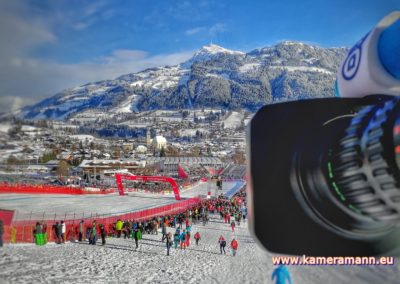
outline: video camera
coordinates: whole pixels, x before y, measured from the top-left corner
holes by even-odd
[[[383,19],[378,25],[351,49],[338,71],[336,90],[341,97],[307,100],[267,105],[259,110],[250,123],[248,139],[248,188],[249,218],[252,231],[261,244],[271,252],[300,255],[337,256],[400,255],[400,12],[394,12]]]

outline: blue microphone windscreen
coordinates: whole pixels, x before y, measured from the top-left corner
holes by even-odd
[[[387,71],[395,78],[400,79],[400,19],[399,19],[383,31],[380,36],[378,44],[378,48],[379,58],[382,64]]]

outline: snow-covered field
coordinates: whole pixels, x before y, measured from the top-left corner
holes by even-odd
[[[235,128],[240,126],[241,122],[241,121],[244,117],[242,113],[237,112],[233,111],[230,116],[229,116],[223,121],[225,129],[226,128]]]
[[[11,124],[7,123],[0,123],[0,132],[2,132],[7,133],[12,126]]]
[[[0,249],[0,283],[147,283],[272,283],[271,276],[274,268],[271,257],[276,256],[265,251],[258,245],[248,230],[247,223],[242,223],[233,234],[229,225],[224,223],[217,215],[211,215],[211,220],[205,227],[201,224],[193,225],[192,236],[199,230],[202,237],[199,246],[196,246],[192,237],[190,247],[185,250],[171,248],[171,256],[166,256],[165,244],[161,242],[161,235],[144,235],[138,249],[135,248],[134,241],[130,239],[109,238],[105,246],[98,245],[92,246],[86,242],[80,243],[68,242],[62,246],[51,243],[41,247],[30,244],[7,245]],[[47,211],[68,212],[88,207],[97,209],[101,212],[109,212],[114,208],[129,210],[161,205],[175,200],[170,196],[157,196],[148,194],[131,193],[127,196],[108,195],[102,196],[54,196],[10,195],[0,194],[0,208],[17,206],[19,212],[27,212],[47,206]],[[400,269],[397,258],[395,265],[389,266],[288,266],[293,282],[309,284],[316,283],[330,284],[337,283],[399,283]],[[233,257],[227,245],[226,255],[221,255],[217,241],[222,234],[229,243],[234,236],[239,242],[238,256]],[[204,194],[211,188],[213,193],[213,184],[201,183],[199,185],[182,193],[183,198]],[[242,184],[238,182],[224,182],[222,191],[227,195],[233,194]],[[173,227],[168,230],[173,232]]]
[[[138,283],[241,283],[272,283],[271,276],[274,267],[271,260],[271,254],[265,251],[258,246],[248,231],[247,224],[241,224],[233,234],[229,226],[221,221],[218,216],[212,215],[209,223],[205,227],[201,224],[192,226],[192,236],[198,230],[202,237],[197,247],[192,237],[190,247],[185,250],[171,248],[171,256],[166,256],[165,244],[161,242],[161,234],[155,235],[144,235],[138,249],[135,249],[134,241],[130,239],[109,238],[105,246],[98,245],[94,246],[83,243],[68,243],[61,245],[50,244],[40,247],[32,244],[16,245],[8,245],[0,249],[0,283]],[[400,275],[399,264],[392,266],[350,266],[287,266],[294,284],[299,283],[311,284],[316,283],[330,284],[345,283],[399,283]],[[226,255],[221,255],[217,241],[222,234],[229,243],[233,236],[237,238],[239,245],[237,257],[232,257],[230,249],[226,248]]]
[[[328,74],[332,74],[333,72],[330,71],[323,68],[314,67],[304,66],[269,66],[269,68],[274,69],[284,69],[290,72],[298,71],[309,72],[316,72]]]
[[[67,219],[95,216],[103,216],[103,214],[122,214],[170,204],[176,202],[173,194],[165,195],[145,193],[130,193],[126,196],[120,196],[117,193],[105,195],[76,195],[42,194],[38,195],[26,194],[0,194],[0,208],[17,211],[13,220],[36,220],[53,220],[58,218]],[[210,188],[213,195],[215,192],[215,183],[200,182],[199,184],[191,188],[181,191],[181,199],[195,197],[199,195],[206,195]],[[239,189],[243,183],[239,182],[223,182],[223,193],[230,193]]]
[[[122,102],[121,103],[120,105],[112,109],[111,112],[122,113],[131,113],[133,109],[133,111],[138,111],[137,106],[137,104],[141,96],[135,94],[128,96],[127,99]]]

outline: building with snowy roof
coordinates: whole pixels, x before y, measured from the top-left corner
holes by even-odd
[[[167,141],[165,137],[161,136],[157,135],[159,136],[157,136],[153,139],[152,139],[151,143],[154,148],[160,150],[163,148],[165,149],[167,144]]]
[[[223,167],[223,162],[219,158],[215,157],[149,157],[146,162],[147,165],[157,165],[160,169],[164,171],[164,174],[169,175],[176,175],[178,171],[178,165],[189,165],[187,166],[200,165],[206,167],[218,169]]]
[[[137,153],[141,153],[143,154],[147,153],[147,147],[143,145],[139,145],[138,147],[137,145],[136,151]]]
[[[108,172],[115,170],[126,170],[133,173],[138,169],[143,168],[147,165],[145,161],[141,161],[128,159],[124,160],[110,160],[97,159],[93,160],[83,160],[79,166],[79,168],[84,172],[82,173],[91,176],[103,175]]]

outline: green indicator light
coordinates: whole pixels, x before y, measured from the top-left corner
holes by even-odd
[[[357,213],[361,214],[361,211],[357,208],[350,204],[349,203],[348,207]]]
[[[332,186],[333,186],[336,192],[342,201],[345,201],[346,199],[337,186],[335,182],[332,182]]]
[[[328,170],[329,178],[333,178],[333,175],[331,162],[328,162]]]

